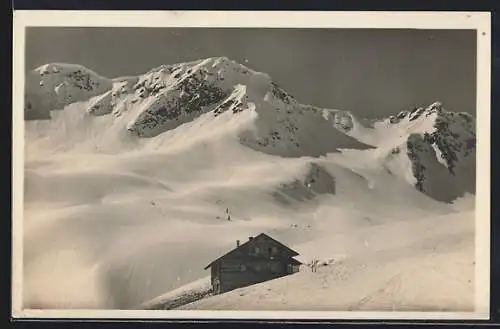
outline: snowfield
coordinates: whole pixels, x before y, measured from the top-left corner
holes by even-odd
[[[304,266],[299,273],[290,276],[243,288],[188,304],[179,308],[185,310],[286,310],[311,311],[447,311],[474,312],[474,228],[470,218],[474,215],[469,212],[461,214],[427,218],[409,223],[402,222],[370,227],[348,235],[339,233],[304,244],[293,246],[301,252],[301,258],[306,261],[315,257],[322,260],[317,273]]]
[[[24,308],[61,309],[159,309],[163,308],[249,310],[425,310],[474,311],[474,192],[470,176],[475,170],[475,118],[448,115],[438,103],[385,120],[363,125],[351,112],[316,108],[300,104],[267,76],[221,57],[154,68],[143,76],[107,79],[77,66],[48,65],[32,74],[49,71],[58,76],[41,84],[50,91],[38,105],[35,97],[27,111],[43,112],[54,103],[63,107],[49,111],[51,120],[34,120],[25,122],[24,260],[23,297]],[[207,296],[207,264],[236,246],[236,241],[264,232],[298,251],[303,262],[319,259],[326,263],[314,274],[305,266],[297,274],[215,296]],[[75,91],[74,102],[65,102],[72,89],[68,87],[63,101],[54,87],[68,80],[62,73],[74,69],[101,83],[103,90]],[[32,81],[26,93],[41,96],[39,80]],[[407,147],[414,136],[422,136],[422,140]],[[444,124],[436,128],[436,118],[444,118]],[[452,184],[448,190],[436,188],[441,184]],[[232,220],[227,220],[225,210],[229,208]],[[458,171],[449,172],[448,163]]]

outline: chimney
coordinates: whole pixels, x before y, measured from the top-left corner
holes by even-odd
[[[240,240],[237,240],[236,243],[237,247],[241,246],[240,245]]]
[[[249,241],[253,240],[253,239],[252,235],[250,238],[249,236]]]

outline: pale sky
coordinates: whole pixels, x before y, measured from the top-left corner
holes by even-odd
[[[255,70],[267,73],[300,102],[321,107],[349,110],[361,117],[380,117],[400,111],[441,101],[447,110],[470,112],[475,114],[476,80],[475,76],[476,36],[473,30],[400,30],[328,29],[184,28],[97,28],[35,27],[26,29],[26,63],[28,70],[50,62],[79,63],[107,77],[141,74],[156,66],[217,56],[226,56]]]

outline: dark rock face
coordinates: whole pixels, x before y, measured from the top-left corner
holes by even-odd
[[[409,121],[413,121],[417,119],[425,112],[425,108],[420,108],[410,114],[410,116]]]
[[[159,128],[170,122],[169,128],[172,129],[185,122],[181,116],[188,116],[207,112],[209,107],[217,105],[229,96],[229,91],[223,90],[214,83],[210,83],[206,81],[198,76],[189,76],[179,82],[175,89],[170,91],[166,94],[160,94],[157,99],[156,106],[152,106],[140,115],[129,130],[141,137],[153,137],[164,131]],[[147,88],[145,84],[138,88],[143,88],[147,95],[154,97],[164,88],[160,85],[155,88]],[[172,98],[172,94],[180,95]]]
[[[246,108],[244,103],[240,100],[235,98],[229,97],[217,106],[213,111],[215,117],[216,117],[232,108],[232,114],[236,114],[241,112]],[[243,99],[244,102],[247,98],[247,96],[245,95]]]
[[[449,170],[451,174],[455,174],[454,170],[456,163],[459,159],[460,156],[467,157],[474,155],[476,146],[476,135],[474,125],[475,125],[475,121],[473,117],[466,113],[460,113],[446,112],[436,118],[435,126],[436,131],[431,134],[425,134],[424,137],[427,143],[436,145],[441,152],[441,156],[446,162]],[[462,129],[456,129],[457,125],[464,128]]]
[[[402,111],[396,115],[392,115],[388,118],[391,124],[396,124],[400,122],[407,117],[410,122],[418,119],[425,115],[425,116],[429,116],[434,113],[439,113],[443,112],[441,103],[437,102],[427,107],[417,107],[410,111]]]
[[[301,201],[311,200],[320,195],[327,195],[325,194],[335,195],[336,191],[336,179],[321,166],[315,163],[311,163],[309,171],[302,180],[295,180],[291,182],[281,184],[278,189],[273,195],[277,201],[287,204],[292,200]]]
[[[87,111],[90,115],[97,116],[101,116],[106,115],[112,112],[113,111],[112,100],[113,99],[111,91],[110,91],[102,95],[101,95],[97,101],[93,103],[93,105],[88,108]]]
[[[233,113],[236,113],[242,110],[242,103],[234,99],[227,99],[215,108],[213,112],[215,117],[216,117],[223,113],[227,111],[232,107],[233,107]]]
[[[75,70],[77,71],[69,73],[65,76],[67,77],[66,81],[68,81],[78,88],[82,90],[91,91],[96,89],[100,87],[100,83],[98,81],[94,81],[89,75],[84,73],[80,70]]]
[[[424,183],[426,179],[426,166],[421,162],[420,157],[422,153],[429,153],[433,151],[432,146],[425,142],[423,137],[417,134],[413,134],[408,138],[407,143],[407,154],[412,164],[412,170],[415,177],[417,181],[415,186],[419,191],[424,192]]]
[[[272,86],[271,92],[275,98],[282,101],[286,104],[290,104],[296,100],[289,94],[285,91],[275,82],[271,82],[271,88]]]
[[[389,119],[390,123],[394,124],[398,123],[403,119],[407,117],[410,113],[411,112],[406,111],[402,111],[396,115],[393,115],[389,117]]]
[[[353,119],[352,119],[351,115],[347,112],[342,111],[338,111],[334,113],[334,123],[335,127],[342,131],[347,132],[351,131],[353,129],[354,125]]]
[[[475,155],[476,140],[475,127],[475,120],[471,115],[464,113],[458,113],[441,111],[437,117],[434,125],[435,131],[431,133],[417,134],[410,135],[407,141],[407,155],[411,162],[413,174],[416,179],[415,187],[420,191],[440,201],[450,202],[461,196],[466,192],[475,193],[475,180],[476,176]],[[441,164],[443,161],[446,165]]]

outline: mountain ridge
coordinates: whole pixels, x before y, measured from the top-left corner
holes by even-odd
[[[43,65],[28,74],[26,113],[50,113],[76,102],[84,102],[87,114],[92,117],[113,117],[114,125],[119,122],[130,138],[154,138],[196,120],[202,115],[211,115],[215,119],[227,112],[236,115],[245,111],[250,111],[253,123],[237,133],[240,143],[255,150],[274,155],[289,157],[311,156],[316,157],[347,149],[365,150],[376,149],[377,158],[390,173],[408,169],[391,169],[396,163],[410,163],[411,176],[405,172],[406,179],[420,191],[440,200],[450,202],[464,193],[475,193],[475,118],[467,113],[456,113],[445,110],[440,102],[399,112],[384,119],[372,120],[368,125],[348,110],[326,109],[302,104],[284,90],[267,74],[255,71],[226,57],[212,57],[189,62],[158,66],[142,75],[107,79],[80,65],[55,63]],[[442,196],[443,177],[447,185],[457,186],[459,192]],[[449,173],[442,173],[444,166]]]

